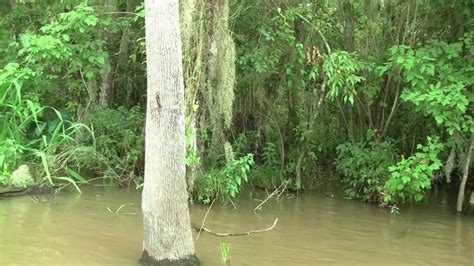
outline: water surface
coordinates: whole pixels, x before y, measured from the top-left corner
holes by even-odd
[[[435,264],[455,264],[474,265],[474,220],[472,216],[457,216],[443,208],[422,206],[401,208],[399,215],[393,215],[386,209],[363,203],[316,194],[305,194],[298,197],[283,195],[279,201],[271,200],[265,204],[262,211],[253,211],[266,194],[255,195],[251,198],[243,196],[237,203],[240,208],[234,209],[231,205],[224,207],[215,204],[206,219],[206,227],[219,232],[239,232],[269,227],[276,218],[280,218],[277,225],[272,231],[248,236],[219,238],[203,232],[195,242],[198,257],[207,265],[221,265],[219,247],[221,241],[230,243],[232,265],[310,265],[333,264],[369,265],[404,264],[418,265]],[[82,195],[71,192],[62,192],[56,195],[0,199],[0,265],[136,265],[141,254],[142,240],[142,224],[140,212],[140,192],[136,190],[127,190],[112,188],[93,188],[85,188]],[[193,205],[190,210],[192,222],[200,224],[207,210],[205,206]],[[117,214],[113,213],[124,204]]]

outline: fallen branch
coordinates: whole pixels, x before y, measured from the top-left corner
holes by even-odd
[[[212,230],[202,226],[196,225],[198,224],[191,223],[191,227],[197,231],[199,234],[202,230],[203,231],[218,237],[240,236],[250,235],[256,233],[260,233],[272,230],[276,225],[278,221],[278,218],[276,218],[272,226],[264,229],[247,231],[248,232],[228,233],[220,233],[212,231]]]
[[[1,187],[0,190],[0,196],[9,196],[22,195],[28,193],[28,191],[31,189],[29,188],[28,188],[8,186],[9,187]]]
[[[0,187],[0,198],[4,197],[19,196],[25,195],[46,194],[52,194],[56,192],[57,187],[42,187],[35,185],[32,186],[24,188],[20,188],[11,186],[5,187]]]

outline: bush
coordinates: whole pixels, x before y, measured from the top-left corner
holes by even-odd
[[[370,142],[366,144],[359,144],[345,143],[337,146],[336,170],[342,177],[341,181],[346,186],[345,193],[350,197],[369,202],[382,202],[383,198],[384,185],[390,174],[388,167],[393,164],[396,156],[393,146],[390,142]]]
[[[431,178],[436,170],[440,169],[442,165],[440,160],[437,157],[438,153],[442,150],[443,145],[439,143],[437,139],[428,138],[428,143],[425,147],[421,144],[417,145],[418,152],[406,159],[402,157],[402,160],[396,164],[388,168],[391,174],[389,179],[385,185],[386,193],[383,199],[388,202],[395,202],[399,201],[406,202],[418,202],[424,198],[425,191],[429,189],[431,185]]]
[[[201,203],[208,204],[218,197],[224,200],[230,200],[237,195],[243,182],[248,182],[248,176],[250,168],[254,163],[252,154],[248,154],[237,159],[232,159],[220,169],[212,169],[205,174],[197,178],[194,184],[194,197]]]
[[[280,185],[283,180],[286,173],[286,169],[282,169],[279,152],[278,153],[277,145],[272,142],[267,141],[263,149],[262,158],[262,162],[258,165],[252,170],[251,179],[252,185],[258,187],[267,189],[271,188],[272,189],[276,188]]]
[[[123,107],[115,109],[96,106],[92,111],[88,122],[90,123],[95,135],[95,151],[88,149],[77,151],[75,155],[76,163],[85,168],[97,171],[97,174],[107,178],[116,179],[120,181],[130,181],[137,175],[141,168],[138,162],[143,155],[144,147],[144,137],[143,133],[144,117],[142,112],[139,107],[134,107],[129,110]],[[84,140],[87,142],[92,142],[92,140]]]
[[[273,168],[267,167],[263,165],[257,165],[252,169],[251,178],[251,182],[253,186],[266,189],[274,189],[278,188],[284,180],[285,176],[285,171],[278,168]]]

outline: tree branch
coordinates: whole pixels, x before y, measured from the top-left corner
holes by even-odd
[[[240,236],[250,235],[256,233],[260,233],[272,230],[276,225],[278,221],[278,218],[276,218],[272,226],[264,229],[255,230],[251,230],[246,232],[228,233],[221,233],[212,231],[212,230],[202,226],[200,226],[194,223],[191,223],[191,227],[197,231],[198,232],[199,232],[203,231],[218,237]]]
[[[259,210],[261,210],[263,205],[270,199],[276,195],[281,195],[286,188],[289,182],[289,179],[288,179],[284,181],[283,181],[281,185],[275,190],[264,200],[254,209],[254,211]]]
[[[386,134],[390,123],[392,118],[395,113],[398,106],[398,103],[400,91],[400,84],[398,84],[394,101],[392,107],[391,111],[388,117],[384,127],[382,131],[380,139],[382,139],[384,138]]]
[[[325,46],[327,50],[328,54],[331,54],[331,49],[327,41],[327,40],[320,30],[315,26],[308,21],[304,16],[298,14],[297,16],[305,22],[307,23],[314,28],[315,31],[320,35]]]

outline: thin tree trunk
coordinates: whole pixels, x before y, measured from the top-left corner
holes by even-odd
[[[111,104],[110,96],[111,94],[111,83],[113,79],[113,73],[114,69],[113,65],[113,61],[111,57],[112,52],[105,49],[106,56],[105,57],[105,63],[100,74],[100,86],[97,88],[99,89],[98,100],[99,105],[103,107],[109,107]],[[109,13],[116,11],[116,1],[112,0],[103,0],[101,1],[93,1],[93,4],[100,5],[102,12]],[[113,40],[113,34],[105,27],[100,30],[100,34],[101,38],[105,40],[106,43],[111,43]]]
[[[456,155],[456,144],[454,143],[447,160],[444,166],[444,170],[446,178],[446,182],[449,183],[451,183],[451,174],[454,167],[454,163]]]
[[[146,45],[147,57],[147,104],[145,136],[145,178],[142,196],[142,203],[144,235],[142,263],[146,265],[194,265],[198,263],[194,249],[188,207],[188,196],[186,191],[185,170],[185,136],[184,113],[184,88],[182,64],[182,53],[179,22],[179,0],[145,0]]]
[[[462,181],[461,181],[458,195],[457,204],[457,212],[462,212],[463,208],[463,204],[465,196],[465,188],[468,176],[471,158],[472,151],[474,148],[474,135],[472,136],[471,137],[471,141],[465,156]]]
[[[105,64],[101,73],[100,78],[99,103],[101,107],[107,107],[109,106],[110,98],[111,81],[113,76],[111,59],[109,54],[107,53],[105,60]]]
[[[120,70],[127,66],[128,56],[128,49],[130,40],[129,31],[129,27],[125,27],[122,32],[119,49],[117,57],[117,62],[111,79],[109,103],[111,106],[114,102],[117,94],[116,88],[116,84],[117,76]],[[133,89],[128,89],[126,92],[127,105],[128,104],[128,100]],[[128,11],[128,4],[126,13]]]
[[[296,178],[296,189],[299,190],[301,189],[302,185],[302,181],[301,172],[302,164],[304,157],[305,152],[306,151],[302,150],[297,160],[295,172]]]

